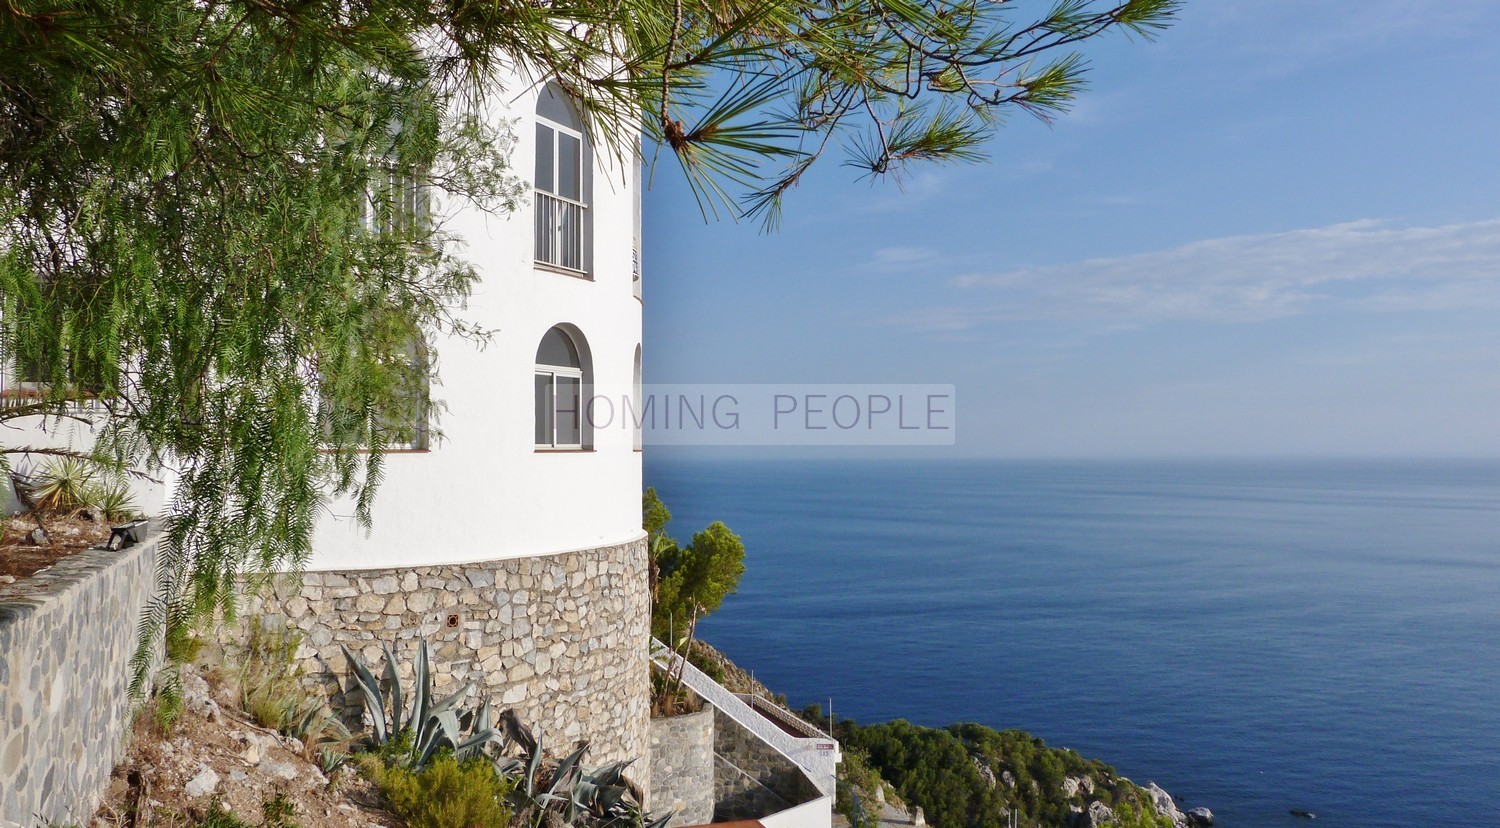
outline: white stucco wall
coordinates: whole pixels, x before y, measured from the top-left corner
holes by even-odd
[[[446,227],[466,239],[462,252],[482,274],[463,318],[495,334],[484,350],[466,341],[440,341],[435,348],[443,384],[432,393],[448,407],[437,423],[445,435],[425,452],[390,454],[374,508],[374,525],[368,537],[349,516],[352,510],[338,503],[318,526],[310,571],[430,565],[539,555],[622,543],[641,536],[641,461],[630,428],[596,428],[591,451],[537,451],[534,442],[533,376],[537,346],[548,328],[566,322],[582,332],[592,355],[594,392],[618,402],[632,391],[635,349],[641,341],[641,305],[632,288],[634,218],[638,196],[628,151],[620,162],[613,153],[596,150],[592,200],[594,247],[592,281],[534,266],[534,216],[531,202],[512,214],[497,217],[470,207],[449,210]],[[514,81],[503,92],[519,141],[513,157],[513,168],[529,181],[534,169],[536,88]]]
[[[88,422],[89,409],[85,408],[77,412],[80,418],[35,416],[19,418],[6,424],[7,432],[1,439],[8,448],[55,449],[86,452],[95,444],[95,427]],[[128,475],[121,480],[133,494],[135,510],[147,515],[154,516],[162,513],[175,475],[171,469],[159,469],[151,479]],[[9,457],[12,471],[34,477],[46,469],[56,459],[44,454],[16,454]],[[9,475],[0,475],[0,513],[11,515],[24,510],[15,492]]]

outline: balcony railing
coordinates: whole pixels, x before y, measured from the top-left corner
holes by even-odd
[[[537,191],[536,196],[535,261],[580,272],[584,272],[583,229],[586,204],[545,192]]]

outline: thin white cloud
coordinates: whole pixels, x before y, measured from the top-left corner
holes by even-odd
[[[939,254],[931,248],[904,246],[895,246],[876,249],[873,254],[872,265],[877,266],[903,266],[918,263],[926,263],[931,261]]]
[[[930,330],[963,330],[994,320],[1086,320],[1129,325],[1172,319],[1232,321],[1256,321],[1302,313],[1325,306],[1365,312],[1427,311],[1500,306],[1500,220],[1443,226],[1394,228],[1370,220],[1275,234],[1230,237],[1196,242],[1166,250],[1068,264],[956,275],[949,283],[965,295],[951,306],[922,309],[888,320],[897,325]]]
[[[1366,0],[1311,4],[1305,0],[1258,0],[1254,2],[1194,4],[1183,16],[1207,24],[1208,30],[1200,42],[1207,48],[1236,55],[1250,61],[1252,73],[1286,77],[1310,66],[1378,50],[1416,52],[1440,43],[1483,36],[1489,30],[1495,9],[1493,0],[1443,0],[1439,2],[1414,3],[1409,0]]]

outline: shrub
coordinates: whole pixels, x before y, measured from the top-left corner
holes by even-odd
[[[165,655],[168,660],[180,664],[186,664],[194,662],[204,646],[204,642],[194,635],[190,626],[185,623],[174,621],[168,625],[165,635]]]
[[[302,683],[302,670],[296,665],[295,655],[301,644],[301,635],[283,626],[267,626],[258,619],[251,619],[249,636],[243,653],[239,679],[241,706],[256,723],[312,745],[319,742],[338,741],[348,737],[348,732],[334,715],[326,711],[323,699],[309,691]]]
[[[262,828],[301,828],[292,818],[296,812],[296,804],[281,791],[276,791],[272,797],[263,800],[262,807]]]
[[[194,823],[195,828],[251,828],[251,826],[225,807],[216,799],[209,804],[203,817]]]
[[[497,774],[488,760],[473,759],[461,762],[450,754],[442,753],[430,761],[424,769],[414,771],[400,766],[391,767],[379,773],[378,784],[392,812],[405,820],[411,828],[506,828],[512,815],[506,800],[512,787]]]

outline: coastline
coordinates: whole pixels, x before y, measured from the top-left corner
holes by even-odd
[[[998,731],[977,723],[956,723],[944,728],[921,727],[901,719],[865,726],[848,719],[825,718],[816,704],[796,712],[785,699],[710,644],[695,640],[691,660],[732,692],[757,695],[832,731],[844,747],[845,759],[839,771],[840,789],[837,808],[845,823],[860,828],[934,825],[938,828],[988,828],[992,826],[1060,824],[1068,828],[1209,828],[1216,820],[1210,808],[1199,806],[1184,810],[1175,797],[1153,782],[1140,786],[1101,761],[1086,759],[1068,749],[1047,747],[1042,740],[1019,730]],[[926,781],[935,775],[947,778],[937,783]],[[885,741],[895,746],[884,751]],[[967,790],[953,794],[956,786]]]

